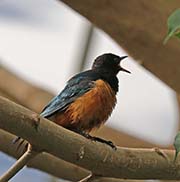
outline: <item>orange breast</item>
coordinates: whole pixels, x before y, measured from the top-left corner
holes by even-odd
[[[74,129],[78,129],[86,131],[90,131],[94,128],[98,127],[106,121],[111,113],[116,103],[116,98],[115,93],[110,86],[110,85],[102,80],[97,80],[95,83],[95,87],[77,99],[71,104],[70,105],[64,113],[58,115],[56,119],[56,123],[65,127]]]

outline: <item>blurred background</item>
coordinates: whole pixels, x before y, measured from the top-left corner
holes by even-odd
[[[90,68],[94,59],[101,54],[110,52],[121,56],[129,54],[124,50],[105,33],[93,25],[87,20],[62,3],[52,0],[0,0],[0,7],[0,72],[5,69],[22,79],[35,86],[43,89],[55,95],[59,93],[63,88],[67,80],[76,73]],[[136,147],[153,146],[160,146],[165,147],[173,144],[174,137],[178,129],[179,111],[175,92],[169,87],[147,70],[140,66],[141,61],[135,61],[130,56],[122,62],[123,67],[131,71],[131,75],[124,73],[120,73],[118,77],[120,81],[120,90],[118,94],[117,105],[111,117],[106,124],[108,128],[111,128],[109,136],[106,129],[99,131],[99,135],[104,132],[107,138],[112,137],[118,145],[118,140],[124,141],[122,137],[129,138],[133,141],[140,141]],[[45,173],[32,169],[27,168],[19,172],[11,181],[13,182],[24,181],[53,181],[55,179]],[[4,172],[13,164],[15,160],[9,156],[1,152],[0,155],[0,175]],[[0,74],[0,85],[7,85],[7,79]],[[125,142],[119,144],[125,147]],[[15,88],[12,92],[16,92]]]

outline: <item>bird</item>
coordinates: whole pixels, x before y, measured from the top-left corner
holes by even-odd
[[[131,72],[120,66],[120,62],[128,56],[120,56],[110,53],[106,53],[97,57],[94,61],[92,66],[89,70],[81,72],[77,74],[68,80],[66,85],[63,90],[48,103],[39,115],[50,120],[58,125],[82,135],[87,138],[92,140],[97,141],[108,144],[113,148],[116,148],[114,144],[110,141],[107,141],[101,138],[91,136],[89,133],[94,129],[98,128],[105,123],[111,114],[115,106],[117,101],[116,96],[119,89],[119,82],[117,76],[120,70],[128,73],[132,73]]]
[[[111,114],[116,104],[116,95],[118,91],[118,80],[117,75],[119,71],[131,72],[121,67],[120,64],[121,60],[122,60],[128,56],[120,57],[111,53],[107,53],[97,57],[94,62],[91,69],[77,74],[70,79],[64,89],[60,93],[60,94],[53,98],[41,112],[41,116],[46,118],[50,120],[63,127],[76,132],[84,135],[92,139],[88,134],[94,129],[99,127],[106,122],[108,118]]]

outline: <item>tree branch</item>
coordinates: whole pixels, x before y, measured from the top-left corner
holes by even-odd
[[[47,153],[43,152],[30,161],[27,166],[41,170],[57,177],[60,178],[72,181],[76,181],[81,179],[89,174],[89,172],[77,166],[62,160]],[[15,145],[12,145],[13,138],[17,137],[5,131],[0,129],[0,150],[3,152],[16,158],[19,158],[22,154],[22,150],[18,150],[17,152],[17,149]],[[22,145],[22,148],[24,148],[24,145]]]
[[[9,71],[4,67],[1,64],[0,67],[0,76],[1,78],[6,78],[6,82],[2,79],[0,81],[0,90],[4,93],[10,97],[18,103],[32,110],[37,112],[41,111],[44,106],[53,96],[53,94],[51,94],[43,89],[39,88],[40,87],[33,86],[29,83],[22,79],[21,79],[13,73]]]
[[[7,69],[1,66],[0,67],[0,77],[7,78],[5,83],[0,81],[0,94],[11,99],[18,103],[19,102],[25,106],[39,112],[49,99],[54,96],[52,94],[29,83],[23,80],[16,75],[12,73]],[[72,181],[76,181],[83,178],[89,174],[89,172],[79,167],[50,155],[45,153],[39,155],[26,166],[39,169],[60,178]],[[108,127],[103,127],[94,133],[94,134],[98,136],[105,137],[106,139],[114,141],[115,143],[123,146],[140,147],[150,147],[154,146],[154,145],[139,139],[133,137],[125,133],[120,132]],[[22,152],[16,150],[16,146],[13,146],[11,143],[14,137],[13,135],[2,130],[0,130],[0,150],[7,154],[12,156],[18,159],[22,154]],[[38,105],[34,100],[38,100]],[[108,178],[108,182],[113,180]],[[34,99],[28,99],[32,97]],[[33,92],[30,91],[33,90]],[[102,179],[105,180],[105,178]],[[23,90],[23,95],[22,93]]]
[[[12,73],[2,66],[0,66],[0,77],[5,78],[6,78],[6,83],[2,80],[0,80],[0,89],[12,100],[36,112],[40,112],[42,109],[49,101],[54,95],[51,93],[32,85],[32,84],[28,82],[23,80],[16,75]],[[151,148],[155,145],[151,143],[135,137],[121,131],[116,130],[108,127],[107,126],[103,126],[98,130],[94,132],[93,133],[98,136],[106,138],[107,140],[111,140],[117,145],[128,147],[146,147]]]
[[[11,165],[11,169],[10,167],[1,177],[0,175],[0,182],[7,182],[9,180],[19,172],[17,171],[20,171],[31,159],[35,157],[38,153],[32,150],[31,146],[29,145],[27,150],[16,162],[12,167]]]
[[[31,143],[33,147],[35,147],[39,150],[43,150],[48,152],[67,161],[78,165],[92,171],[93,174],[108,177],[135,179],[180,179],[180,175],[179,170],[180,170],[179,159],[177,159],[177,163],[173,164],[174,151],[170,150],[144,149],[138,149],[118,148],[117,151],[112,150],[109,146],[96,142],[92,142],[77,134],[63,128],[43,118],[38,118],[38,115],[24,108],[1,97],[0,98],[0,127],[5,130],[22,137]]]

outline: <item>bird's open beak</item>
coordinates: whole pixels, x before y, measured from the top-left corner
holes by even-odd
[[[131,74],[131,72],[121,67],[120,66],[120,71],[123,71],[128,73]]]
[[[120,57],[120,60],[122,60],[128,57],[129,56],[124,56]]]
[[[122,71],[126,72],[130,74],[131,72],[123,68],[119,65],[120,69],[120,71]],[[122,56],[121,58],[120,56],[120,61],[128,57],[129,56]]]

